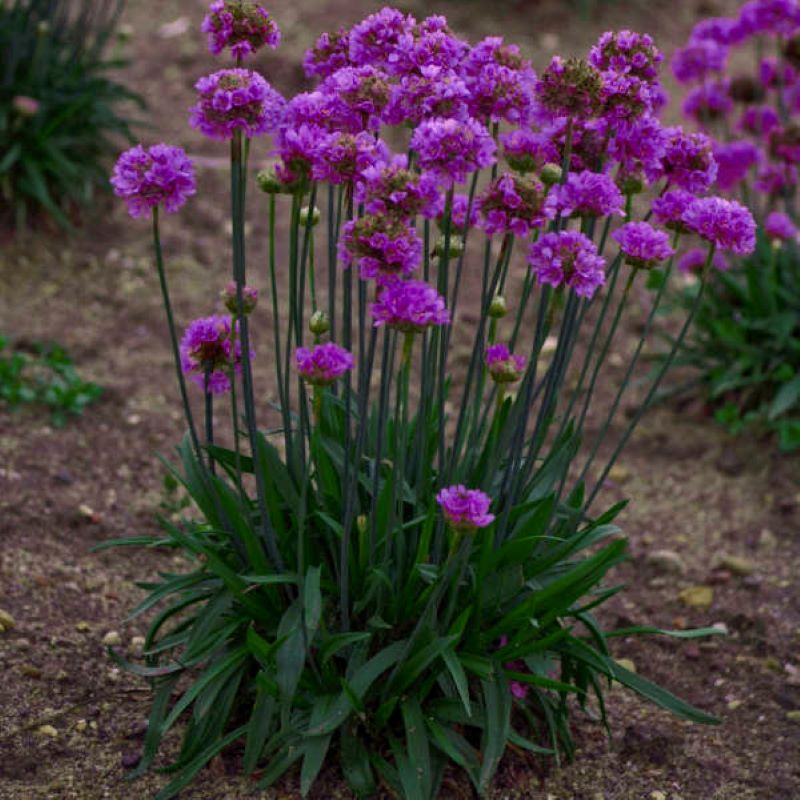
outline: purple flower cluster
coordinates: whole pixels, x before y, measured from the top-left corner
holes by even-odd
[[[418,173],[408,169],[407,156],[399,155],[393,158],[390,163],[376,164],[361,170],[354,196],[356,202],[363,203],[368,214],[392,216],[401,219],[411,219],[420,214],[426,217],[436,216],[440,198],[436,179],[427,173]]]
[[[620,190],[608,174],[585,171],[570,173],[565,184],[553,187],[546,203],[550,211],[564,216],[591,217],[599,217],[624,214],[624,199]]]
[[[520,173],[539,172],[547,163],[557,163],[560,159],[560,154],[552,140],[545,133],[539,133],[523,128],[500,134],[499,138],[502,148],[503,156],[511,168]]]
[[[307,77],[318,77],[325,78],[343,67],[349,66],[349,32],[341,27],[336,33],[323,33],[317,40],[314,47],[306,52],[304,59],[304,70]]]
[[[584,234],[574,231],[563,231],[544,235],[530,247],[528,262],[539,283],[548,284],[554,287],[566,286],[571,288],[579,295],[586,298],[591,298],[599,287],[605,283],[605,261],[598,253],[595,244]]]
[[[512,354],[506,344],[495,344],[489,346],[486,351],[485,361],[489,374],[496,383],[510,383],[518,381],[522,377],[526,364],[526,358],[521,355]]]
[[[670,245],[668,235],[663,231],[658,230],[646,222],[628,222],[613,233],[612,237],[620,246],[621,251],[625,254],[627,263],[638,269],[650,269],[674,255],[674,250]]]
[[[682,222],[682,216],[695,199],[695,195],[685,190],[679,189],[666,192],[652,202],[652,211],[657,221],[671,229],[686,232],[687,228]]]
[[[433,287],[420,280],[390,280],[379,288],[378,300],[370,307],[376,327],[385,325],[407,333],[421,332],[425,327],[446,325],[450,323],[450,316],[443,299]]]
[[[208,12],[201,26],[201,30],[208,34],[208,43],[211,53],[218,55],[228,46],[233,57],[237,59],[242,59],[256,52],[263,47],[276,48],[280,42],[280,32],[277,25],[264,8],[253,2],[237,0],[215,0],[210,6]]]
[[[140,144],[122,153],[116,162],[111,179],[115,194],[125,200],[130,215],[135,218],[143,216],[162,204],[168,213],[174,213],[185,203],[187,198],[197,192],[193,164],[182,148],[161,144],[157,144],[146,149]]]
[[[725,144],[715,144],[713,154],[718,166],[716,185],[722,192],[730,192],[737,188],[745,179],[752,168],[760,163],[762,159],[762,153],[753,143],[745,140],[740,140]]]
[[[210,138],[221,140],[231,139],[235,131],[240,130],[245,136],[252,137],[276,130],[282,121],[286,108],[286,100],[258,73],[238,68],[219,71],[200,79],[196,85],[199,96],[197,104],[190,109],[190,124]]]
[[[601,109],[603,102],[603,78],[600,72],[586,61],[578,59],[563,59],[559,56],[554,56],[549,65],[540,77],[536,85],[536,96],[542,108],[557,116],[567,117],[573,119],[588,119],[595,116]]]
[[[680,272],[686,274],[701,270],[705,265],[708,258],[708,252],[707,248],[692,248],[683,255],[677,262],[677,267]],[[725,257],[721,252],[715,250],[712,260],[712,266],[719,271],[724,271],[728,270],[730,265]]]
[[[771,212],[764,221],[764,230],[767,236],[773,243],[777,242],[796,241],[798,236],[798,229],[792,221],[786,214],[779,212]]]
[[[346,267],[356,262],[360,269],[361,279],[377,279],[384,282],[389,278],[400,275],[405,276],[414,272],[419,265],[422,254],[422,242],[414,230],[401,220],[382,215],[370,214],[345,224],[339,247],[339,255]]]
[[[483,220],[483,228],[489,235],[511,233],[522,238],[533,228],[541,227],[554,213],[545,207],[546,192],[542,183],[535,178],[521,176],[511,173],[506,173],[495,179],[477,199],[477,205]]]
[[[708,190],[716,179],[718,167],[713,155],[713,144],[709,137],[701,133],[686,133],[680,128],[668,128],[665,144],[665,154],[662,162],[665,176],[670,183],[695,194],[700,194]]]
[[[341,133],[332,133],[325,136],[313,150],[312,176],[315,180],[326,181],[335,184],[351,183],[366,170],[386,163],[389,158],[389,149],[383,141],[366,132],[357,134]]]
[[[221,297],[225,308],[235,317],[238,313],[238,300],[237,283],[231,280],[225,287],[221,293]],[[242,298],[242,314],[249,315],[256,307],[258,299],[258,291],[256,288],[244,285],[241,290]]]
[[[352,369],[354,365],[354,360],[352,354],[340,346],[331,342],[316,345],[312,348],[301,347],[296,350],[295,356],[297,369],[302,378],[312,385],[319,386],[325,386],[333,383],[346,372]]]
[[[683,222],[689,230],[715,245],[720,250],[733,252],[738,255],[748,255],[754,251],[756,243],[756,225],[750,210],[737,202],[717,197],[697,198],[682,215]]]
[[[194,320],[187,328],[180,344],[181,369],[199,386],[205,390],[207,381],[208,392],[215,394],[221,394],[230,390],[230,374],[231,366],[238,375],[241,368],[241,343],[237,334],[235,344],[232,340],[232,325],[230,316],[215,315]],[[236,329],[238,335],[238,321]]]
[[[480,528],[486,527],[494,521],[495,516],[489,512],[491,504],[491,498],[485,493],[479,490],[468,489],[463,485],[455,485],[440,490],[436,498],[448,523],[454,530],[464,533],[471,533]]]

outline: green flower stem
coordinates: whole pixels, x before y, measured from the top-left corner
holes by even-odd
[[[214,442],[213,407],[213,395],[210,388],[210,377],[211,369],[209,365],[205,363],[204,368],[204,406],[205,428],[205,440],[207,445],[213,446]],[[208,458],[210,471],[212,475],[216,475],[216,468],[214,459],[209,451]]]
[[[236,338],[237,322],[236,314],[232,314],[230,339],[232,356],[230,361],[229,370],[230,394],[230,404],[235,456],[235,476],[237,488],[242,502],[247,499],[244,490],[242,478],[240,435],[237,390],[237,379],[235,358],[237,337]]]
[[[181,361],[178,342],[176,334],[174,318],[166,276],[159,227],[159,207],[155,206],[152,213],[152,225],[157,269],[164,308],[166,315],[174,364],[184,412],[193,448],[198,461],[201,465],[205,463],[199,441],[186,386],[185,377],[181,368]]]

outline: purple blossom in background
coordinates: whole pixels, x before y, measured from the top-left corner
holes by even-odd
[[[303,187],[310,178],[312,169],[316,159],[317,148],[328,132],[316,126],[304,124],[294,127],[285,127],[279,132],[277,149],[280,159],[275,168],[276,174],[280,181],[289,188]]]
[[[296,95],[288,102],[284,119],[284,128],[296,128],[304,124],[330,132],[341,132],[358,133],[364,129],[364,120],[360,114],[354,114],[338,96],[317,90]]]
[[[225,287],[221,293],[221,297],[225,308],[235,317],[238,313],[238,306],[237,283],[231,280]],[[244,315],[248,315],[255,309],[258,299],[258,289],[243,284],[241,293],[242,295],[242,311]]]
[[[565,184],[553,187],[547,201],[549,211],[563,216],[598,217],[613,215],[624,215],[624,198],[613,179],[607,174],[588,171],[570,173]]]
[[[780,118],[778,113],[772,106],[757,106],[745,109],[740,120],[737,125],[738,129],[760,138],[769,134],[769,132],[780,125]]]
[[[287,104],[284,99],[260,74],[244,69],[230,69],[219,71],[200,79],[195,87],[199,93],[198,103],[190,109],[190,124],[210,138],[221,140],[232,139],[235,130],[241,130],[245,136],[252,137],[277,130],[284,116]]]
[[[362,169],[355,189],[354,200],[358,203],[363,203],[368,214],[387,215],[409,220],[420,214],[426,217],[436,217],[440,198],[436,179],[427,173],[417,173],[408,169],[406,155],[397,155],[387,164],[378,164]]]
[[[625,74],[608,71],[603,74],[603,85],[601,95],[603,104],[602,113],[610,122],[615,123],[634,120],[654,111],[653,93],[649,83],[639,78]]]
[[[682,221],[683,214],[696,198],[693,193],[680,189],[676,189],[664,193],[652,201],[652,211],[656,220],[670,229],[686,232],[687,228]]]
[[[331,133],[324,137],[315,149],[311,176],[317,181],[327,181],[336,185],[351,183],[366,169],[387,163],[389,159],[389,149],[383,141],[366,132],[354,135],[347,133]]]
[[[727,144],[715,144],[713,151],[714,157],[718,165],[718,173],[715,185],[723,192],[731,192],[746,178],[750,169],[761,161],[762,155],[759,149],[749,141],[735,141]]]
[[[798,230],[792,221],[786,214],[779,212],[771,212],[766,218],[764,222],[764,230],[768,238],[773,242],[797,241]]]
[[[122,153],[116,162],[110,182],[116,195],[125,200],[129,214],[135,218],[143,216],[163,204],[167,213],[174,213],[185,203],[187,198],[197,192],[193,164],[182,148],[161,143],[146,149],[140,144]]]
[[[409,47],[406,53],[408,63],[407,69],[411,71],[425,67],[434,66],[451,69],[463,62],[470,50],[469,44],[456,36],[447,24],[446,18],[440,15],[434,15],[427,18],[412,28],[411,37],[403,36],[403,44]]]
[[[636,33],[628,30],[604,33],[590,51],[589,63],[601,72],[611,71],[631,76],[647,82],[657,79],[659,64],[665,59],[649,35]]]
[[[671,65],[674,76],[680,83],[689,83],[704,80],[711,74],[724,72],[727,62],[728,48],[711,39],[693,39],[683,48],[678,49],[673,55]]]
[[[583,234],[575,231],[562,231],[544,235],[530,247],[528,262],[539,283],[545,283],[555,287],[565,285],[571,288],[582,297],[591,298],[599,287],[605,283],[605,261],[598,253],[595,244]]]
[[[663,177],[663,159],[666,153],[666,137],[664,129],[656,118],[647,116],[630,123],[621,123],[616,126],[616,135],[609,141],[608,156],[619,164],[620,178],[635,176],[644,177],[649,184],[653,184]]]
[[[349,55],[349,31],[341,27],[338,31],[331,33],[326,32],[320,35],[313,48],[306,51],[303,64],[306,77],[317,77],[326,78],[343,67],[350,66]]]
[[[559,56],[554,56],[549,65],[542,74],[536,85],[536,97],[543,108],[555,115],[575,119],[587,119],[595,116],[601,110],[602,100],[603,78],[599,71],[585,61],[578,59],[563,59]]]
[[[774,58],[765,58],[760,61],[758,76],[760,81],[765,87],[774,89],[791,85],[797,79],[797,73],[790,63],[783,61],[779,62]]]
[[[393,85],[389,105],[384,116],[386,122],[390,124],[401,124],[406,122],[418,124],[427,118],[436,116],[458,119],[463,119],[469,116],[468,103],[472,97],[461,75],[451,69],[436,65],[422,66],[419,71],[402,76],[399,83]]]
[[[663,161],[664,174],[669,182],[695,194],[706,192],[716,179],[718,168],[712,152],[712,141],[703,133],[686,133],[679,127],[666,129],[665,155]]]
[[[644,269],[649,269],[671,257],[675,252],[669,242],[668,234],[655,228],[646,222],[629,222],[614,232],[611,236],[619,245],[626,258],[627,263],[637,268]]]
[[[521,173],[538,172],[546,163],[558,163],[560,159],[558,150],[551,140],[547,135],[523,128],[500,134],[499,138],[503,156],[511,168]]]
[[[756,224],[750,211],[738,202],[717,197],[697,198],[684,213],[682,220],[687,227],[702,238],[715,244],[719,249],[732,252],[738,255],[748,255],[754,251],[756,244]]]
[[[428,170],[437,177],[442,185],[448,188],[457,183],[465,181],[468,174],[490,166],[495,162],[495,143],[485,126],[471,118],[461,120],[434,118],[422,122],[415,130],[410,140],[410,148],[417,153],[417,163],[421,169]]]
[[[693,248],[685,253],[677,262],[677,267],[680,272],[686,274],[703,269],[708,257],[708,252],[707,248]],[[721,252],[715,251],[712,261],[712,266],[719,271],[724,271],[728,270],[730,266],[728,261]]]
[[[404,72],[408,64],[408,47],[413,40],[412,31],[416,23],[413,17],[402,14],[399,10],[387,7],[367,17],[351,29],[349,40],[350,51],[349,58],[352,64],[358,66],[368,65],[384,69],[391,74],[398,75]]]
[[[354,365],[353,355],[344,348],[332,342],[316,345],[312,348],[301,347],[296,350],[295,356],[297,369],[302,378],[312,385],[319,386],[325,386],[333,383],[346,372],[352,369]]]
[[[467,489],[463,484],[441,489],[435,498],[440,506],[447,521],[454,530],[469,533],[489,525],[494,521],[495,516],[489,512],[491,504],[491,497],[479,490]]]
[[[212,394],[221,394],[230,390],[230,371],[232,364],[237,375],[241,369],[241,343],[238,334],[238,321],[235,351],[231,339],[231,316],[214,315],[194,320],[187,328],[180,345],[181,368],[200,387],[205,390],[206,382],[206,372],[208,372],[208,388]]]
[[[510,383],[518,381],[524,372],[526,364],[526,358],[521,355],[512,354],[506,344],[495,344],[489,346],[486,351],[485,361],[489,374],[496,383]]]
[[[713,41],[720,45],[731,45],[739,43],[741,39],[741,33],[738,20],[726,17],[714,17],[703,19],[696,24],[692,32],[690,39],[694,41],[709,40]]]
[[[212,54],[218,55],[228,46],[234,58],[241,59],[253,54],[263,47],[277,48],[280,42],[280,31],[277,25],[266,10],[258,4],[250,2],[243,3],[238,0],[215,0],[210,6],[201,26],[201,30],[208,34],[208,46]]]
[[[357,130],[376,130],[380,128],[383,114],[389,104],[391,93],[388,74],[369,65],[355,67],[344,67],[331,74],[320,86],[320,90],[323,94],[337,99],[348,118],[349,128]]]
[[[487,188],[477,199],[477,206],[483,220],[482,226],[488,235],[511,233],[524,238],[532,228],[541,227],[546,221],[554,216],[552,209],[545,208],[546,191],[542,183],[535,178],[506,173],[493,180]]]
[[[782,196],[788,189],[793,189],[797,186],[798,178],[797,170],[793,165],[764,164],[759,167],[754,187],[759,191],[772,197]]]
[[[742,6],[739,16],[739,26],[743,33],[749,36],[755,36],[761,34],[791,35],[800,25],[800,6],[796,0],[751,0]]]
[[[682,107],[683,113],[687,116],[693,118],[702,126],[712,123],[725,117],[734,109],[734,103],[730,96],[730,83],[728,79],[714,81],[708,81],[701,86],[695,88],[687,94]]]
[[[800,163],[800,125],[794,122],[789,122],[785,126],[776,128],[771,131],[769,137],[769,150],[774,159],[778,160],[782,160],[788,164],[796,164]]]
[[[470,206],[469,196],[465,194],[460,193],[454,195],[451,211],[451,223],[453,228],[462,235],[468,227],[473,227],[477,225],[479,221],[479,213],[475,202]],[[443,227],[444,221],[443,217],[445,208],[445,200],[444,196],[440,196],[440,201],[437,215],[440,227]],[[467,219],[467,213],[469,210],[469,219]]]
[[[407,281],[395,279],[387,282],[380,288],[376,302],[370,307],[376,328],[385,325],[407,333],[422,331],[425,327],[446,325],[450,323],[450,316],[443,297],[431,286],[424,282],[412,280]]]
[[[380,215],[371,214],[345,223],[339,247],[339,255],[344,265],[349,266],[355,261],[360,269],[361,279],[378,279],[383,282],[398,275],[409,275],[419,266],[422,255],[422,242],[416,232],[403,221]]]

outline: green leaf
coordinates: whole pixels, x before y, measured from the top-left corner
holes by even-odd
[[[431,756],[427,731],[422,710],[418,700],[414,697],[410,697],[402,703],[400,707],[403,718],[406,736],[406,745],[408,756],[408,770],[400,769],[400,776],[405,786],[414,788],[414,794],[409,793],[409,797],[417,796],[425,800],[431,796],[432,788],[432,769]]]
[[[345,725],[340,730],[340,746],[339,751],[342,771],[348,784],[360,798],[368,798],[376,792],[376,786],[367,748],[353,726]]]
[[[457,656],[453,650],[448,649],[441,655],[455,684],[465,711],[469,718],[472,714],[467,677],[463,667]]]
[[[263,752],[266,741],[271,729],[275,706],[275,699],[266,688],[257,682],[256,687],[256,698],[248,725],[243,763],[243,768],[246,774],[252,774],[255,770]]]
[[[800,372],[792,380],[782,386],[775,396],[769,410],[768,415],[769,420],[773,421],[784,414],[795,406],[800,398]]]
[[[481,791],[486,791],[496,771],[506,747],[510,732],[511,702],[511,695],[508,684],[500,673],[497,668],[492,678],[480,681],[483,692],[486,721],[483,731],[481,748],[483,759],[479,775],[479,787]]]

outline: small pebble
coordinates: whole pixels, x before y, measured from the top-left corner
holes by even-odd
[[[685,574],[687,568],[685,562],[677,552],[670,550],[663,549],[654,551],[648,554],[646,558],[646,563],[663,572],[678,574]]]
[[[698,585],[686,588],[679,593],[678,599],[686,605],[691,607],[704,608],[710,607],[713,601],[714,594],[713,589],[709,586]]]
[[[118,646],[121,642],[121,638],[120,634],[116,631],[111,630],[105,634],[102,640],[103,645],[108,646]]]
[[[88,622],[82,621],[77,623],[75,627],[78,632],[85,633],[90,631],[90,626]]]
[[[121,764],[124,769],[133,769],[141,762],[141,753],[139,752],[130,751],[122,754],[121,759]]]
[[[8,612],[0,608],[0,633],[14,628],[16,624],[15,620],[12,615]]]
[[[794,710],[786,712],[786,719],[791,722],[800,723],[800,710]]]
[[[41,736],[44,736],[50,738],[57,738],[59,734],[56,728],[51,725],[42,725],[37,729],[37,733]]]
[[[722,554],[717,561],[718,566],[740,577],[751,575],[755,570],[755,565],[751,560],[741,556],[726,554]]]

